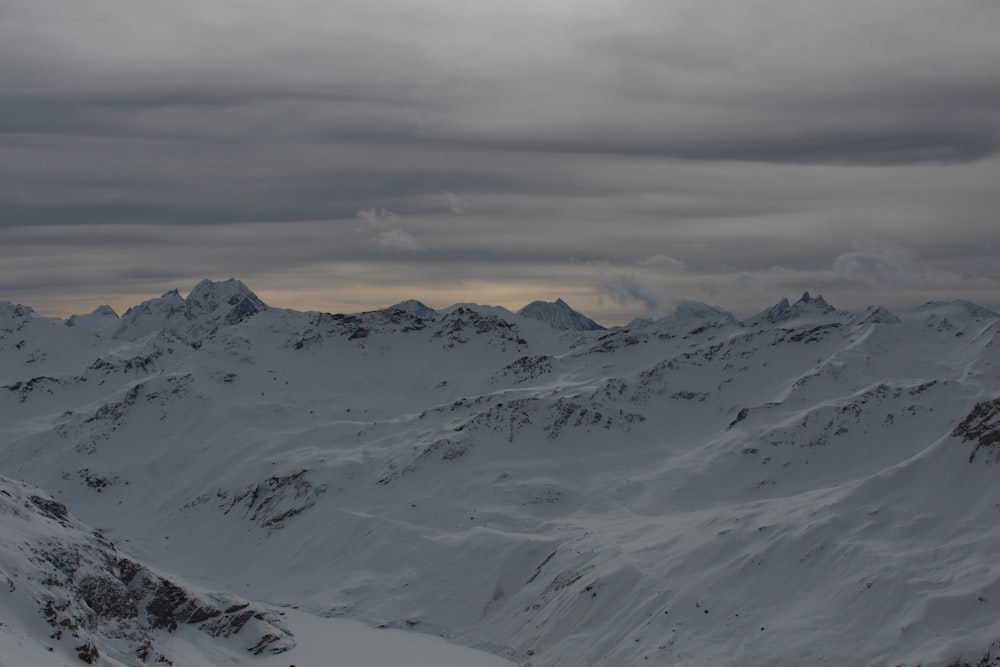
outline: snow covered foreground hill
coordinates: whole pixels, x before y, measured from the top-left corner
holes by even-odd
[[[40,317],[24,305],[0,304],[0,464],[4,541],[0,606],[23,620],[0,627],[0,648],[34,641],[40,653],[51,646],[50,598],[72,611],[79,642],[127,664],[152,663],[172,630],[149,622],[149,589],[125,597],[131,616],[116,618],[88,590],[129,590],[130,580],[97,567],[122,558],[218,612],[247,603],[259,627],[230,635],[253,665],[252,649],[266,634],[291,643],[275,610],[281,606],[439,635],[531,665],[897,665],[996,664],[1000,619],[1000,379],[997,313],[966,302],[930,303],[906,311],[841,312],[819,297],[781,303],[743,322],[719,309],[687,302],[671,317],[608,331],[555,327],[568,321],[562,302],[533,319],[498,308],[464,305],[438,312],[412,301],[379,311],[346,316],[269,308],[239,281],[204,282],[185,299],[174,291],[117,316],[107,308],[63,321]],[[44,555],[53,543],[85,564],[69,573]],[[72,660],[77,644],[58,644]],[[108,577],[84,586],[83,575]]]

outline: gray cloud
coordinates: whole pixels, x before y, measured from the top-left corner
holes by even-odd
[[[677,270],[685,268],[685,262],[672,257],[664,255],[655,255],[650,257],[639,260],[636,262],[639,266]]]
[[[421,249],[413,235],[401,229],[390,229],[379,232],[378,243],[380,247],[393,250],[408,251],[412,252]]]
[[[394,213],[383,208],[377,209],[363,209],[356,214],[358,218],[368,223],[375,232],[378,246],[389,250],[413,252],[420,250],[420,246],[413,235],[399,227],[399,216]]]
[[[655,311],[661,307],[661,299],[634,275],[628,274],[614,273],[616,274],[602,274],[594,281],[594,285],[598,292],[611,298],[621,306],[628,306],[637,302],[643,304],[647,311]]]
[[[968,282],[968,278],[954,271],[938,269],[928,266],[916,250],[903,246],[889,243],[876,239],[854,241],[852,251],[838,255],[833,262],[833,272],[835,276],[849,282],[861,283],[879,288],[892,287],[938,287],[953,288],[960,287]]]
[[[445,191],[440,195],[448,209],[455,215],[462,215],[466,213],[465,203],[454,193],[450,191]]]
[[[995,4],[960,0],[943,13],[929,0],[842,0],[806,8],[786,0],[712,6],[689,0],[582,3],[569,15],[548,3],[487,12],[472,7],[457,17],[450,2],[384,3],[369,8],[349,1],[233,13],[185,2],[167,14],[154,7],[104,0],[71,11],[54,1],[16,2],[1,30],[7,87],[0,123],[19,131],[86,132],[243,140],[261,137],[475,146],[479,148],[671,156],[680,158],[877,164],[978,159],[997,152],[1000,48],[994,38],[1000,15]]]
[[[435,293],[475,300],[474,288],[524,304],[549,289],[614,318],[631,308],[658,308],[657,294],[718,294],[721,306],[751,307],[809,284],[841,292],[845,301],[894,297],[919,288],[966,296],[1000,277],[997,255],[983,242],[995,236],[1000,176],[1000,4],[985,0],[836,0],[828,3],[643,0],[574,2],[572,13],[555,1],[461,6],[447,0],[266,4],[238,8],[180,0],[171,4],[112,1],[8,0],[0,19],[0,273],[1,298],[38,298],[118,284],[145,289],[154,273],[192,282],[223,269],[254,284],[254,275],[302,288],[295,276],[367,276],[354,294],[382,288],[386,276],[400,276],[399,290],[425,285]],[[597,303],[591,261],[608,262],[596,287],[607,303]],[[885,241],[847,250],[849,241],[866,233]],[[358,219],[358,211],[376,211],[375,221]]]

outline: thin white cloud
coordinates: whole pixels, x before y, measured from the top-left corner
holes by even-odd
[[[384,208],[377,209],[376,208],[358,210],[357,217],[379,228],[384,228],[394,224],[398,220],[398,216],[394,213]]]
[[[833,262],[832,270],[835,277],[850,283],[860,283],[882,288],[891,287],[957,287],[968,281],[968,278],[952,271],[933,268],[924,261],[919,252],[911,248],[874,239],[867,239],[852,242],[853,250],[836,257]]]
[[[675,258],[660,254],[636,261],[636,264],[643,267],[677,270],[682,269],[686,266],[684,262]]]
[[[401,229],[392,229],[386,231],[380,232],[378,238],[378,245],[383,248],[392,250],[414,252],[420,249],[420,247],[413,235]]]
[[[462,215],[466,213],[466,208],[462,199],[454,193],[450,191],[443,191],[441,196],[445,204],[452,213],[456,215]]]
[[[627,306],[637,302],[644,304],[647,310],[652,311],[659,309],[661,304],[660,298],[637,278],[631,274],[602,274],[594,282],[594,286],[600,294],[608,296],[621,305]]]
[[[383,208],[377,209],[373,208],[360,210],[357,214],[358,218],[366,222],[377,231],[376,242],[380,248],[396,251],[415,252],[421,249],[420,245],[412,234],[398,227],[399,216],[393,212]]]

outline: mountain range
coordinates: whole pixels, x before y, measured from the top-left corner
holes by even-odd
[[[205,281],[183,298],[175,289],[118,315],[108,307],[65,319],[41,317],[28,306],[0,302],[0,531],[0,653],[38,664],[184,664],[193,645],[240,665],[294,649],[297,629],[290,610],[431,634],[496,654],[518,665],[1000,665],[1000,483],[1000,314],[967,301],[931,302],[911,308],[844,311],[809,293],[742,320],[716,306],[681,300],[672,316],[605,329],[563,302],[534,302],[518,312],[467,303],[436,311],[414,300],[362,314],[299,312],[267,305],[239,280]]]

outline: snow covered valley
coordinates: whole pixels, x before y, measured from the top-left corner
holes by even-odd
[[[413,301],[370,313],[337,315],[270,308],[239,281],[202,282],[184,299],[175,290],[118,315],[107,308],[65,320],[41,317],[25,305],[0,305],[0,664],[341,665],[363,639],[357,630],[323,629],[320,619],[363,621],[385,647],[405,646],[392,629],[479,650],[483,665],[1000,665],[1000,315],[968,302],[929,303],[911,309],[844,312],[809,294],[742,321],[717,308],[686,301],[669,317],[604,331],[562,302],[531,304],[519,313],[467,303],[437,312]],[[473,664],[474,656],[416,658],[418,648],[400,648],[377,664]]]

